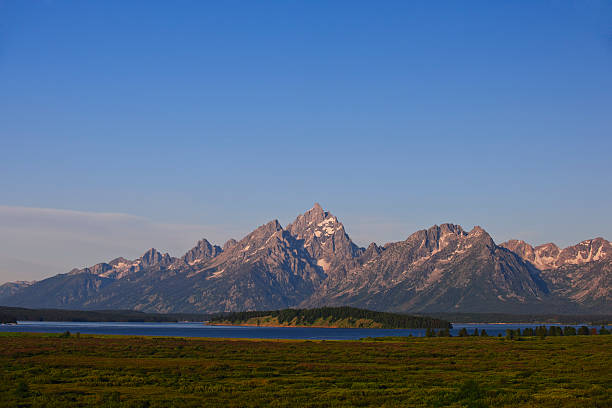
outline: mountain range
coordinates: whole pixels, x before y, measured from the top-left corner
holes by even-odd
[[[359,247],[350,239],[339,219],[316,204],[284,228],[275,220],[259,227],[239,241],[230,240],[222,246],[213,245],[204,238],[179,259],[151,248],[136,260],[120,258],[34,282],[11,282],[0,286],[0,305],[37,308],[87,309],[130,309],[148,312],[195,312],[206,313],[249,310],[270,310],[291,307],[351,306],[383,311],[419,313],[451,312],[554,313],[612,313],[611,301],[612,244],[603,238],[596,238],[562,249],[551,243],[533,247],[523,241],[513,240],[497,245],[485,230],[477,226],[468,232],[458,225],[444,224],[415,232],[403,241],[379,245],[372,243],[366,248]]]

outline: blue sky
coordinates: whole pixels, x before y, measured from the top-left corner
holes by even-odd
[[[349,233],[360,245],[404,239],[415,230],[446,222],[458,223],[468,229],[481,224],[498,242],[518,237],[534,244],[553,241],[563,246],[600,235],[612,240],[612,3],[606,1],[426,2],[321,2],[317,1],[205,2],[107,1],[0,1],[0,248],[0,280],[31,279],[120,256],[135,257],[152,245],[178,255],[200,236],[220,243],[277,217],[284,225],[318,201],[343,221]],[[125,223],[125,216],[139,223]]]

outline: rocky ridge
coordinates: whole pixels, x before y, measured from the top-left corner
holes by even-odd
[[[558,268],[563,266],[572,265],[580,265],[597,261],[612,261],[612,243],[600,237],[587,240],[581,242],[576,245],[561,249],[553,243],[548,243],[534,247],[521,240],[510,240],[500,245],[516,253],[525,260],[542,270]]]
[[[405,312],[470,312],[545,313],[610,312],[610,280],[612,265],[612,245],[602,238],[584,241],[575,246],[561,249],[552,243],[533,247],[523,241],[513,240],[497,245],[486,231],[478,226],[467,232],[460,225],[444,224],[416,232],[403,241],[386,244],[382,247],[374,243],[363,249],[354,243],[337,217],[316,204],[284,228],[275,220],[259,227],[240,240],[229,240],[221,247],[203,239],[178,259],[152,248],[136,260],[120,258],[86,268],[78,269],[30,284],[11,283],[0,286],[0,305],[38,308],[107,309],[132,309],[154,312],[208,312],[254,310],[270,310],[291,307],[336,306],[345,305],[384,311]]]
[[[587,305],[593,312],[601,308],[609,310],[612,299],[610,288],[612,287],[612,243],[600,237],[580,242],[576,245],[561,249],[552,243],[545,244],[534,247],[521,240],[510,240],[500,245],[514,252],[527,262],[541,270],[542,277],[547,283],[552,293],[583,305]]]

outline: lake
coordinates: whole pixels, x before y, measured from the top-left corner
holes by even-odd
[[[209,326],[196,322],[171,323],[93,322],[59,322],[21,321],[16,325],[0,325],[0,332],[17,332],[58,333],[69,331],[73,333],[117,335],[169,336],[190,337],[270,339],[336,340],[354,340],[365,337],[400,336],[414,336],[421,337],[425,335],[425,329],[356,329],[334,328],[266,327],[240,326]],[[521,329],[539,326],[528,324],[454,324],[451,333],[455,337],[462,328],[466,328],[471,335],[476,327],[479,331],[485,329],[489,336],[504,335],[506,329]]]

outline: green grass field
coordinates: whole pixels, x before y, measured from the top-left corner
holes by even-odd
[[[612,336],[585,336],[529,338],[520,341],[497,338],[413,338],[397,341],[298,341],[199,339],[74,335],[67,338],[54,335],[0,334],[0,406],[12,407],[25,406],[55,407],[78,406],[178,407],[227,406],[244,407],[267,406],[306,406],[321,407],[378,406],[557,407],[611,407],[612,364]]]

